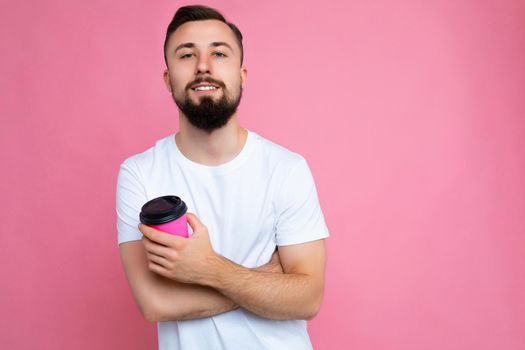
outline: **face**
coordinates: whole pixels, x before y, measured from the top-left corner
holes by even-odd
[[[188,22],[180,26],[169,38],[166,52],[168,67],[164,74],[166,84],[180,110],[192,125],[200,129],[210,132],[225,125],[235,112],[240,101],[243,86],[246,79],[247,70],[240,66],[240,49],[236,41],[235,35],[225,23],[215,20]]]

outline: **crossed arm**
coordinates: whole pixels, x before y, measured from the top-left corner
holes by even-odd
[[[325,249],[323,239],[302,244],[279,247],[269,263],[257,269],[249,269],[234,263],[218,255],[213,252],[206,227],[193,214],[188,214],[188,221],[194,232],[190,238],[183,238],[166,234],[143,225],[139,227],[144,236],[143,240],[121,244],[121,257],[132,292],[145,318],[151,321],[186,320],[211,316],[240,307],[244,308],[260,316],[273,319],[311,319],[317,314],[322,301],[324,281]]]

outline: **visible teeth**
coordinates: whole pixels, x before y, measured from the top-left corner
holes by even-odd
[[[200,86],[195,88],[196,91],[204,91],[213,90],[217,88],[213,86]]]

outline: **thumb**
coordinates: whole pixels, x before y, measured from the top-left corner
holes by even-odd
[[[189,213],[186,213],[187,221],[191,228],[194,233],[202,226],[203,226],[202,222],[199,219],[195,214],[191,213],[187,212]]]

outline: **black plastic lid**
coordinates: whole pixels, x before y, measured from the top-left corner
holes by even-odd
[[[166,223],[177,219],[186,213],[187,209],[186,205],[178,196],[168,195],[153,199],[144,204],[142,207],[140,215],[140,220],[143,224],[150,225],[157,225]]]

